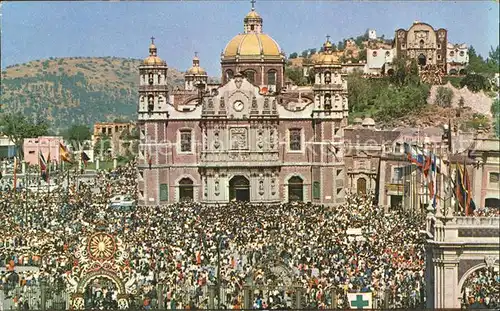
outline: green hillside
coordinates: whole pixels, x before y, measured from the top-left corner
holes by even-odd
[[[20,112],[27,116],[35,116],[47,119],[53,131],[67,128],[72,124],[86,124],[91,125],[96,122],[112,121],[116,119],[131,120],[136,118],[137,94],[139,79],[138,68],[142,60],[111,57],[96,58],[73,57],[71,58],[59,58],[44,60],[37,60],[22,64],[8,67],[1,75],[1,103],[3,112]],[[175,69],[169,67],[168,76],[171,87],[183,84],[183,74]]]

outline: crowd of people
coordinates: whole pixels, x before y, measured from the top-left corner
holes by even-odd
[[[0,201],[0,265],[0,287],[4,292],[4,298],[14,300],[19,307],[27,307],[29,288],[40,284],[42,278],[52,288],[64,288],[73,266],[79,264],[73,255],[83,239],[105,223],[107,232],[120,238],[128,255],[126,267],[135,273],[135,281],[130,303],[149,308],[156,307],[161,300],[168,309],[193,308],[208,308],[211,294],[218,308],[242,308],[245,289],[249,286],[252,306],[258,309],[293,307],[297,293],[303,295],[303,307],[319,308],[348,307],[347,292],[371,292],[378,307],[421,308],[425,302],[424,268],[425,264],[424,238],[419,234],[425,227],[425,216],[398,210],[386,212],[373,204],[370,196],[349,195],[345,204],[335,208],[298,202],[276,205],[262,205],[234,202],[227,205],[211,206],[188,202],[150,207],[138,206],[132,209],[121,209],[108,204],[111,196],[118,195],[136,195],[136,164],[132,162],[113,171],[100,172],[91,180],[85,181],[72,177],[68,190],[49,194],[3,192]],[[94,283],[85,294],[87,306],[116,307],[116,290],[105,284]],[[488,304],[500,301],[492,295],[491,286],[499,285],[498,275],[478,275],[478,281],[471,282],[466,296],[488,297]],[[13,269],[21,266],[31,266],[37,269]]]

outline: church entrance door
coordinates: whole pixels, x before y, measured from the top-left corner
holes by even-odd
[[[229,197],[230,201],[250,201],[250,184],[249,180],[245,177],[243,176],[235,176],[230,180],[229,185]]]

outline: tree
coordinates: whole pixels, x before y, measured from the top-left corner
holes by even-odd
[[[65,139],[72,141],[81,142],[88,140],[91,138],[91,132],[89,127],[85,125],[74,125],[67,129],[67,130],[64,134]]]
[[[22,159],[23,157],[23,153],[22,146],[24,139],[29,138],[33,138],[41,136],[47,136],[49,129],[49,125],[46,120],[42,120],[36,119],[22,115],[18,113],[9,113],[2,116],[0,120],[0,128],[5,135],[14,143],[16,147],[16,151]]]
[[[494,130],[496,137],[500,137],[500,100],[498,99],[497,99],[492,103],[491,110],[494,121],[493,120],[494,126]]]
[[[308,50],[304,50],[303,52],[302,50],[301,57],[303,58],[307,58],[308,57],[308,53],[309,51]]]
[[[302,68],[287,67],[285,71],[285,75],[291,80],[292,80],[295,85],[302,86],[306,84],[307,82],[306,78],[304,76]]]
[[[467,74],[461,81],[460,83],[461,87],[467,86],[468,89],[473,92],[478,92],[482,90],[487,90],[490,88],[490,84],[488,79],[484,76],[479,74]]]
[[[497,46],[496,49],[493,49],[493,47],[490,47],[490,49],[488,61],[492,62],[492,64],[498,66],[500,63],[500,46]]]
[[[290,59],[294,59],[298,57],[298,55],[295,51],[294,53],[291,53],[289,57]]]
[[[435,104],[441,107],[446,108],[451,107],[452,100],[454,95],[453,91],[449,88],[440,86],[437,89],[435,100]]]

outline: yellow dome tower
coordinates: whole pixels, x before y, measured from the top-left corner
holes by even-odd
[[[275,91],[279,89],[283,86],[283,77],[285,58],[277,42],[268,35],[262,32],[263,19],[255,10],[254,5],[255,1],[252,0],[252,6],[251,11],[244,17],[244,32],[235,36],[229,41],[221,55],[221,63],[223,75],[222,80],[224,84],[231,79],[235,74],[242,73],[249,81],[258,86],[262,86]]]

